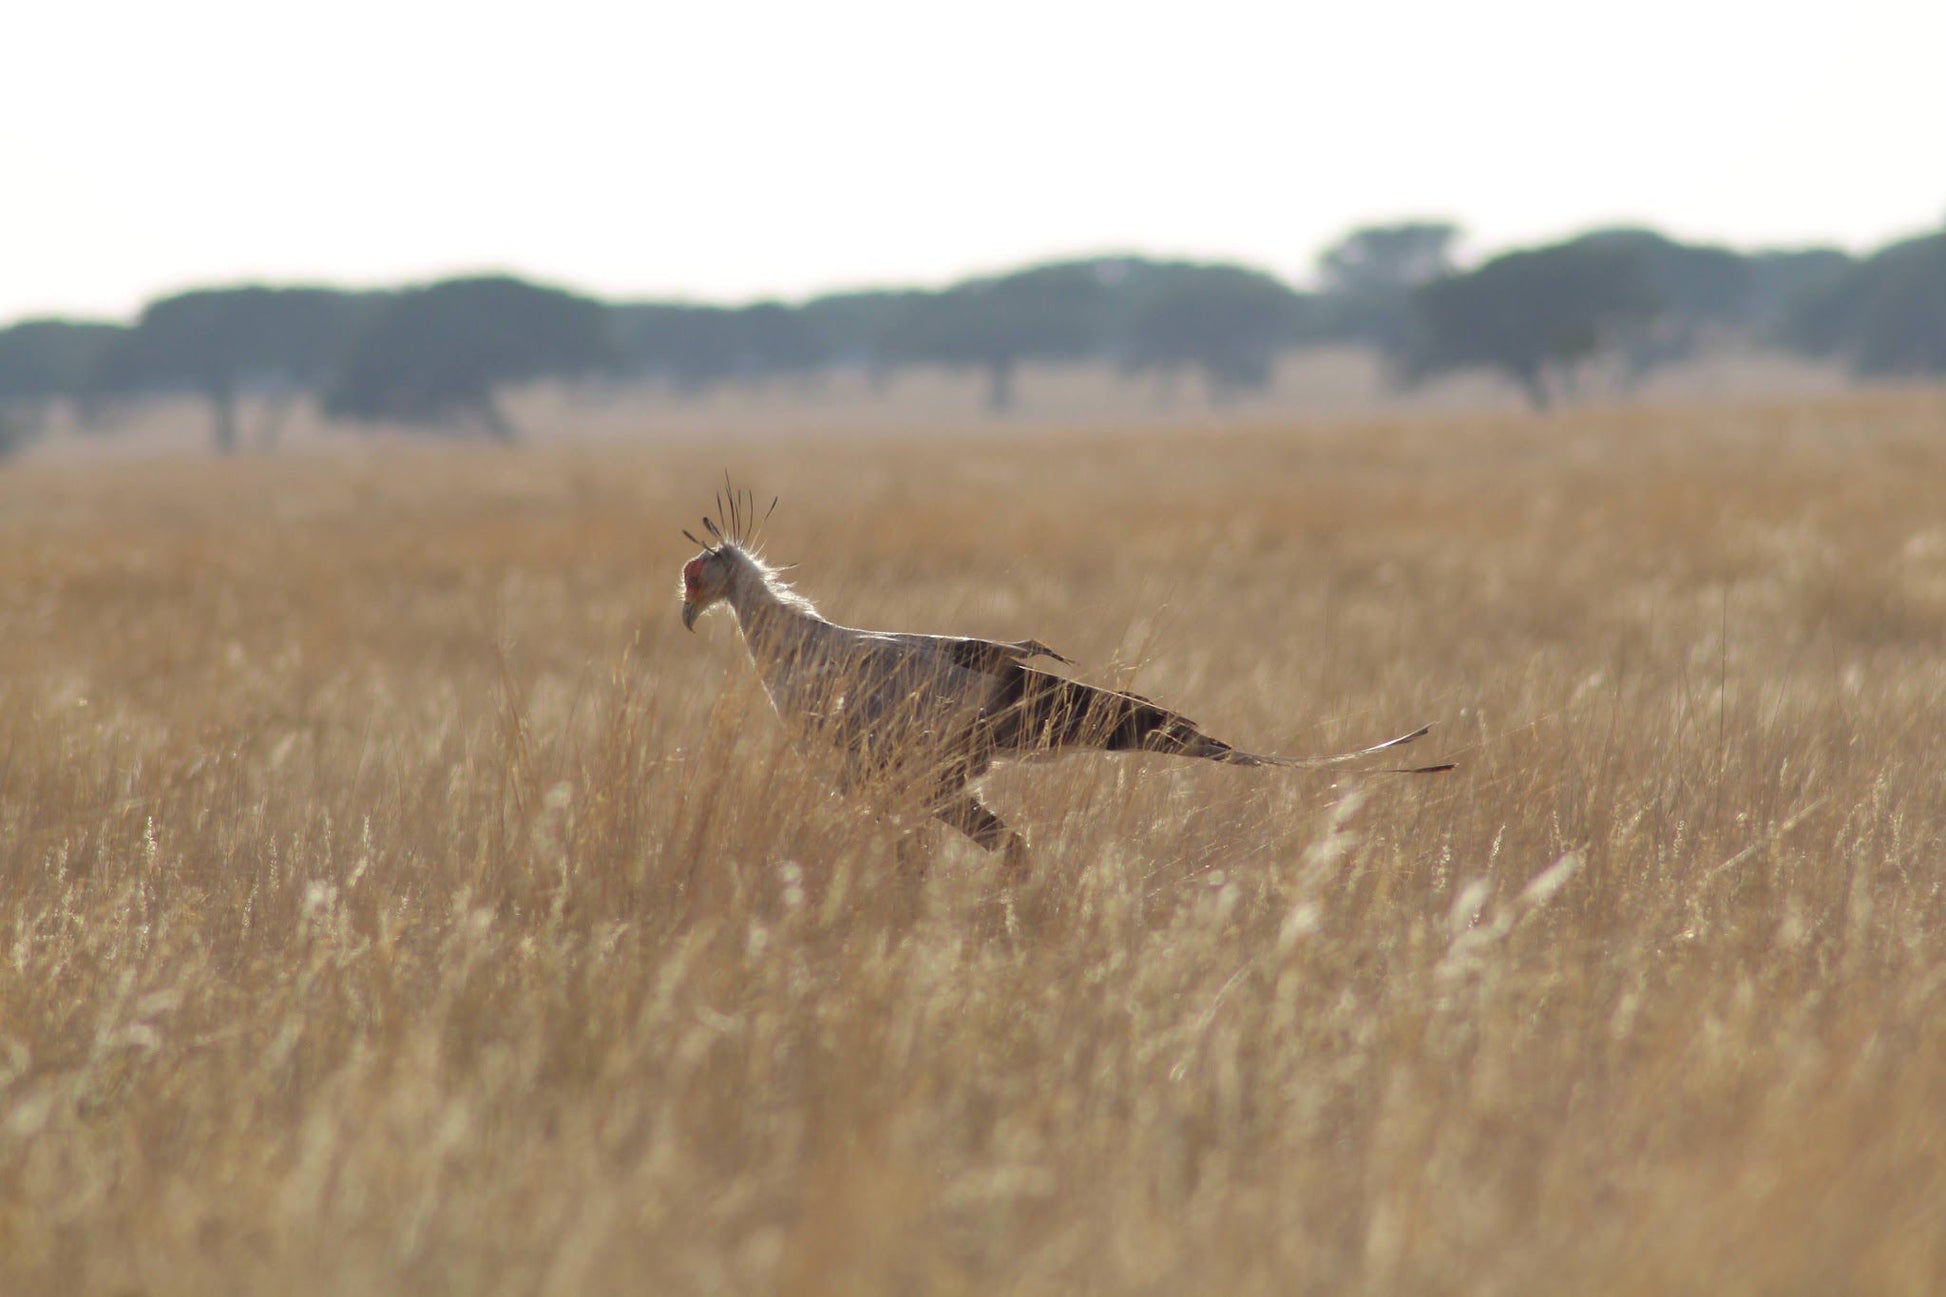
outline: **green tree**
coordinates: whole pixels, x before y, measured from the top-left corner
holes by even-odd
[[[832,358],[827,345],[804,311],[773,300],[746,305],[732,312],[731,328],[741,380],[759,385],[776,379],[800,378],[824,368]]]
[[[1013,408],[1016,373],[1024,362],[1062,363],[1078,361],[1104,354],[1119,262],[1090,260],[1038,266],[995,278],[970,280],[939,293],[916,296],[906,303],[890,336],[892,355],[899,362],[979,370],[987,379],[986,406],[996,413]]]
[[[1121,332],[1120,361],[1125,372],[1151,372],[1171,376],[1186,369],[1200,372],[1212,399],[1220,403],[1268,385],[1278,355],[1303,336],[1310,313],[1305,299],[1271,275],[1230,265],[1169,264],[1147,267],[1140,283],[1131,288]]]
[[[1355,229],[1321,253],[1316,270],[1322,295],[1321,331],[1330,338],[1372,345],[1390,357],[1402,352],[1410,336],[1413,316],[1411,301],[1415,289],[1454,273],[1454,250],[1461,229],[1451,222],[1424,220]]]
[[[1752,285],[1746,326],[1754,338],[1792,347],[1788,333],[1791,323],[1803,306],[1836,284],[1857,264],[1853,256],[1834,248],[1764,249],[1747,257]]]
[[[1693,358],[1709,340],[1746,330],[1757,307],[1756,282],[1749,259],[1730,248],[1682,243],[1649,229],[1621,227],[1589,232],[1571,241],[1567,246],[1601,249],[1636,260],[1655,309],[1617,328],[1608,340],[1619,354],[1631,384],[1657,368]]]
[[[450,280],[401,292],[386,299],[359,330],[326,393],[325,408],[328,414],[360,422],[399,421],[481,433],[505,442],[515,439],[518,431],[502,410],[497,394],[508,385],[550,377],[574,377],[594,372],[610,361],[607,313],[600,302],[506,276]]]
[[[623,304],[610,308],[611,366],[621,377],[669,383],[679,394],[696,395],[736,379],[740,363],[731,309],[719,306],[681,303],[647,302]]]
[[[0,456],[41,434],[52,406],[59,401],[84,399],[91,379],[105,356],[125,331],[121,325],[40,318],[0,329]]]
[[[805,322],[817,337],[819,347],[830,363],[861,369],[875,383],[883,381],[898,364],[901,352],[897,334],[901,323],[915,307],[916,301],[930,295],[916,290],[839,292],[812,299],[800,309]]]
[[[613,372],[626,378],[666,382],[685,394],[697,394],[726,383],[761,384],[780,378],[800,377],[823,369],[831,358],[831,347],[803,310],[777,302],[761,302],[739,307],[649,302],[622,304],[609,309]]]
[[[349,339],[360,315],[360,299],[355,295],[325,288],[246,287],[191,291],[151,303],[103,357],[93,382],[97,394],[126,397],[190,391],[204,398],[211,408],[213,440],[219,451],[232,452],[240,445],[239,400],[245,393],[267,397],[268,407],[258,441],[270,444],[292,397],[319,388]]]
[[[1415,332],[1400,365],[1400,377],[1409,384],[1436,373],[1471,367],[1496,369],[1514,381],[1535,408],[1545,407],[1576,365],[1639,335],[1657,316],[1660,306],[1646,261],[1638,248],[1597,240],[1582,240],[1502,255],[1470,272],[1430,283],[1414,292]]]
[[[1946,374],[1946,230],[1891,244],[1804,292],[1788,312],[1778,331],[1785,342],[1809,354],[1839,358],[1864,377]]]
[[[737,366],[729,309],[718,306],[661,302],[624,303],[610,308],[611,368],[623,378],[666,382],[683,394],[696,394],[732,380]]]

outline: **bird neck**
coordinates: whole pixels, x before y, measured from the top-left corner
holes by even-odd
[[[825,623],[810,604],[767,573],[752,567],[739,572],[729,591],[728,600],[735,614],[742,634],[753,657],[762,663],[792,652],[807,632]]]

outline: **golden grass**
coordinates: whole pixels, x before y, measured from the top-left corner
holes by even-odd
[[[390,449],[298,460],[20,466],[0,480],[0,1286],[6,1293],[648,1293],[1935,1292],[1946,1278],[1946,417],[1925,393],[1798,404],[1145,435],[488,452]],[[901,873],[896,831],[835,800],[780,735],[725,620],[684,635],[673,594],[684,541],[722,469],[784,499],[772,549],[831,616],[858,624],[1040,638],[1247,745],[1302,752],[1439,723],[1422,754],[1465,763],[1445,779],[1338,779],[1129,759],[1078,759],[996,777],[991,800],[1036,841],[1037,874],[998,923],[994,860],[934,829],[925,879]]]

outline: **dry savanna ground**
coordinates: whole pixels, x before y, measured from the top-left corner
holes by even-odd
[[[20,464],[0,476],[0,1290],[9,1293],[659,1293],[1939,1292],[1946,1279],[1946,401],[1922,392],[1727,406],[1133,433],[467,451],[392,446],[259,459]],[[941,830],[858,814],[781,737],[725,618],[685,635],[674,613],[683,542],[725,468],[781,506],[769,548],[831,616],[857,624],[1039,638],[1246,745],[1303,752],[1437,723],[1421,753],[1463,763],[1448,777],[1361,777],[1082,757],[996,776],[991,800],[1035,841],[1032,880],[1002,895],[991,859]]]

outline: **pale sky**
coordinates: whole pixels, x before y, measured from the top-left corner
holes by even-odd
[[[68,0],[10,6],[0,21],[0,323],[38,312],[127,317],[147,298],[183,287],[248,280],[376,285],[499,268],[611,297],[794,298],[831,288],[935,282],[1049,256],[1115,251],[1242,260],[1302,280],[1320,247],[1356,224],[1418,215],[1457,219],[1481,252],[1624,221],[1743,246],[1835,242],[1859,250],[1945,221],[1946,1],[1634,0],[1382,0],[1321,6],[1203,0],[1177,5],[812,0],[758,4],[349,0],[299,6],[252,0]]]

